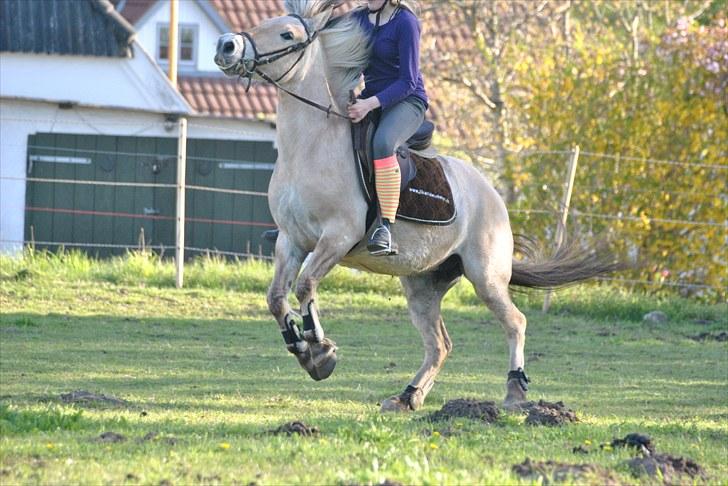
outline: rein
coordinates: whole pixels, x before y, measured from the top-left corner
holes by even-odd
[[[326,113],[327,117],[333,115],[350,121],[349,116],[340,113],[333,109],[333,103],[326,106],[297,94],[280,85],[279,81],[289,74],[292,70],[301,60],[305,52],[305,48],[313,42],[318,35],[318,31],[310,33],[307,25],[303,18],[295,14],[288,15],[295,18],[304,26],[307,37],[305,41],[280,49],[260,54],[252,37],[249,32],[238,32],[247,40],[246,47],[249,42],[253,52],[253,59],[245,59],[245,46],[240,62],[243,72],[240,76],[249,79],[246,88],[246,94],[249,90],[252,80],[252,75],[256,74],[264,80],[298,100],[306,104]],[[260,65],[266,65],[301,50],[297,59],[284,73],[275,80],[259,69]]]

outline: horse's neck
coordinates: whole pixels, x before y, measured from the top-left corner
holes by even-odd
[[[306,104],[279,90],[279,98],[277,118],[277,136],[280,155],[278,164],[284,164],[293,172],[311,172],[318,163],[333,171],[341,170],[353,172],[350,127],[350,122],[335,116],[327,116],[324,112]],[[329,91],[321,54],[317,52],[304,80],[294,86],[286,87],[296,94],[326,106],[334,102]],[[345,107],[335,105],[331,109],[341,112]]]

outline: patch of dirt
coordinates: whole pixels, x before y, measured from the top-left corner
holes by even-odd
[[[647,456],[655,453],[655,448],[651,438],[647,435],[636,433],[631,433],[620,439],[614,439],[610,444],[611,448],[628,447],[633,448]]]
[[[539,352],[534,352],[529,354],[526,358],[526,362],[529,363],[540,361],[541,358],[545,356],[545,353]]]
[[[289,436],[296,434],[303,436],[311,436],[320,432],[316,426],[310,427],[299,421],[294,421],[282,425],[277,428],[267,432],[271,435],[280,435],[285,434]]]
[[[523,463],[512,466],[512,472],[521,478],[533,480],[541,484],[546,485],[555,482],[563,482],[569,479],[579,480],[585,477],[599,478],[598,484],[616,484],[616,482],[606,470],[594,464],[572,464],[558,463],[550,460],[545,462],[534,462],[527,457]]]
[[[161,442],[170,445],[175,445],[180,441],[176,437],[170,436],[161,436],[157,431],[153,431],[148,433],[138,441],[141,442],[147,442],[152,441]]]
[[[691,459],[672,456],[668,454],[657,454],[645,457],[635,457],[626,463],[635,476],[647,475],[653,477],[660,475],[665,484],[680,483],[679,476],[687,475],[691,478],[707,479],[707,475],[702,467]]]
[[[495,422],[498,418],[500,411],[494,402],[486,401],[480,401],[472,399],[455,399],[447,402],[440,410],[429,415],[424,419],[431,421],[443,421],[461,417],[491,423]]]
[[[705,332],[695,335],[689,336],[690,339],[697,341],[711,341],[724,342],[728,341],[728,331],[716,331],[714,332]]]
[[[203,475],[200,473],[196,474],[197,483],[207,484],[212,483],[220,483],[222,478],[218,475],[213,475],[207,476]]]
[[[110,431],[102,433],[99,437],[94,440],[98,442],[109,443],[115,443],[122,442],[126,441],[126,437],[120,434]]]
[[[132,473],[127,473],[125,477],[126,480],[129,481],[138,481],[139,479],[139,477]]]
[[[574,411],[566,407],[562,401],[551,403],[540,399],[538,403],[532,402],[521,407],[528,412],[525,423],[531,425],[544,425],[551,426],[562,425],[566,423],[578,422],[578,419]]]
[[[98,403],[109,404],[117,406],[121,406],[128,405],[128,402],[114,397],[101,394],[96,394],[82,390],[78,390],[69,393],[65,393],[60,395],[61,400],[65,403],[84,404]]]
[[[572,448],[572,453],[577,454],[588,454],[590,453],[589,449],[588,449],[582,445],[577,446]]]

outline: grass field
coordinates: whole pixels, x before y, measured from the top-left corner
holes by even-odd
[[[341,268],[325,281],[320,293],[322,324],[339,346],[339,365],[330,379],[314,383],[285,350],[278,329],[266,309],[264,291],[272,271],[263,263],[232,264],[209,258],[188,266],[186,289],[173,289],[173,266],[142,254],[100,263],[73,253],[58,257],[31,253],[22,259],[0,259],[0,484],[378,484],[386,480],[408,484],[526,484],[510,468],[526,459],[597,464],[617,483],[660,483],[660,479],[633,478],[625,463],[632,455],[628,450],[597,446],[634,431],[649,434],[659,451],[690,458],[704,466],[710,483],[728,484],[728,345],[724,342],[694,337],[728,330],[726,305],[704,305],[676,298],[656,298],[606,287],[578,287],[556,294],[550,315],[540,313],[540,294],[519,295],[515,298],[529,319],[526,348],[527,370],[532,380],[530,399],[562,400],[577,412],[581,422],[556,428],[524,425],[524,416],[505,414],[493,425],[459,419],[447,425],[418,420],[455,397],[502,401],[508,351],[502,330],[475,297],[469,284],[460,284],[447,296],[443,314],[455,347],[423,409],[411,415],[379,415],[377,402],[404,389],[423,358],[419,336],[407,319],[397,279],[358,274]],[[81,389],[126,400],[127,404],[65,404],[60,394]],[[266,432],[294,419],[319,428],[319,433],[311,437],[272,435]],[[665,324],[643,324],[642,314],[657,309],[664,311],[670,318]],[[121,434],[126,440],[109,443],[98,438],[104,431]],[[572,479],[577,483],[603,483],[604,475]],[[591,454],[575,455],[572,448],[582,444]]]

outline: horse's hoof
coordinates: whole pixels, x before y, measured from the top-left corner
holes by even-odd
[[[504,409],[511,411],[518,411],[522,410],[524,405],[528,404],[527,397],[527,392],[523,389],[521,384],[518,379],[509,379],[506,385],[507,393],[504,402]]]
[[[409,403],[404,401],[400,396],[393,396],[383,401],[381,405],[380,411],[381,413],[394,412],[408,412],[413,411]]]
[[[305,369],[314,380],[319,381],[326,379],[332,374],[335,368],[337,360],[336,352],[337,348],[335,342],[325,337],[321,343],[310,343],[305,352],[296,355],[300,365]]]

